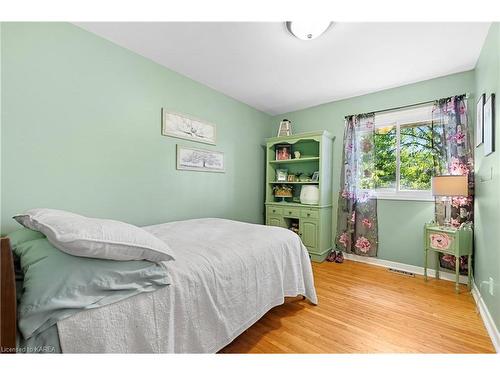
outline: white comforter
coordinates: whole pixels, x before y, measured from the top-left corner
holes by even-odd
[[[176,254],[176,260],[164,263],[168,268],[173,284],[151,293],[144,293],[114,304],[80,313],[57,323],[62,352],[97,352],[214,353],[224,347],[266,313],[271,308],[284,302],[284,296],[303,295],[316,305],[317,301],[311,266],[307,251],[297,235],[286,229],[219,219],[198,219],[151,226],[144,228],[169,244]]]

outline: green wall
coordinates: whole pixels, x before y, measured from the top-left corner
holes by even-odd
[[[362,113],[419,103],[457,94],[472,93],[474,89],[474,71],[469,71],[370,94],[329,103],[295,112],[274,116],[274,129],[282,118],[286,118],[292,121],[294,133],[322,129],[330,130],[336,137],[334,151],[334,193],[336,197],[340,188],[339,184],[344,126],[344,119],[345,115]],[[419,266],[423,266],[423,224],[434,218],[434,208],[432,202],[415,201],[378,200],[379,228],[379,245],[378,258]],[[336,220],[337,202],[334,198],[334,223],[332,227],[336,228]],[[475,102],[472,96],[470,102]]]
[[[33,207],[60,208],[98,217],[107,217],[142,225],[196,217],[223,217],[258,223],[263,221],[264,154],[260,146],[269,132],[271,117],[194,81],[173,72],[151,61],[70,24],[60,23],[4,23],[2,29],[2,115],[1,166],[2,234],[17,228],[11,216]],[[212,146],[160,136],[161,118],[159,110],[163,107],[191,115],[217,124],[217,146]],[[226,174],[175,170],[175,147],[176,143],[225,152]]]
[[[476,98],[484,92],[487,97],[492,93],[496,94],[496,106],[495,137],[496,151],[485,158],[482,144],[475,151],[475,171],[476,175],[475,206],[475,253],[474,278],[484,300],[499,330],[500,328],[500,249],[499,245],[500,235],[500,180],[499,176],[500,158],[500,29],[500,23],[494,23],[490,28],[487,38],[481,52],[475,71],[476,87],[475,86]],[[494,281],[494,295],[490,295],[488,286],[483,282],[488,281],[491,276]],[[493,178],[489,179],[492,173]]]

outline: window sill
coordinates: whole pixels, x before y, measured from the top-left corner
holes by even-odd
[[[415,194],[383,194],[377,193],[379,194],[375,194],[375,197],[380,200],[386,200],[409,201],[415,201],[430,202],[434,202],[435,198],[431,195]]]

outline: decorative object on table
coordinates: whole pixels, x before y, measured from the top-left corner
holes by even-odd
[[[291,121],[290,121],[287,119],[283,119],[280,124],[279,127],[277,136],[280,137],[284,136],[288,136],[292,135],[292,128]]]
[[[495,140],[494,121],[495,121],[494,116],[494,106],[495,94],[491,94],[489,98],[486,101],[484,105],[484,155],[487,156],[495,151],[495,143],[494,145]]]
[[[299,178],[299,181],[302,182],[311,182],[311,177],[309,177],[309,176],[305,174],[301,174]]]
[[[311,177],[311,181],[314,182],[318,182],[319,180],[319,171],[315,171],[312,175]]]
[[[299,151],[294,151],[294,158],[296,159],[300,159],[301,155],[301,152]]]
[[[163,108],[162,111],[162,135],[186,139],[193,141],[216,145],[216,125],[208,122],[191,117],[186,115],[173,112],[170,112]]]
[[[203,171],[208,172],[218,172],[222,173],[225,172],[224,157],[224,153],[218,151],[190,148],[179,145],[177,145],[177,169],[180,170]]]
[[[292,174],[289,174],[287,177],[287,182],[296,182],[297,178],[296,179],[296,175]]]
[[[476,132],[475,136],[476,136],[475,146],[477,147],[481,144],[483,143],[483,135],[484,113],[485,93],[481,94],[478,101],[477,100],[476,109]]]
[[[442,197],[445,201],[445,220],[444,222],[446,226],[451,226],[451,201],[452,197],[468,197],[468,175],[443,175],[441,176],[436,176],[432,177],[432,194],[436,197]]]
[[[473,224],[474,218],[474,155],[473,140],[469,137],[472,132],[468,123],[468,102],[466,94],[435,100],[432,112],[432,119],[434,136],[441,140],[440,151],[435,154],[435,170],[434,175],[457,175],[468,176],[468,195],[453,197],[451,204],[451,214],[450,225],[457,228],[464,224]],[[435,221],[440,225],[445,225],[445,212],[450,210],[446,210],[448,200],[435,199]],[[448,254],[440,254],[440,265],[444,268],[455,270],[456,263],[454,257]],[[458,261],[462,275],[468,273],[468,257],[463,256]]]
[[[439,279],[440,258],[440,254],[451,258],[455,269],[455,289],[458,294],[459,291],[459,277],[461,268],[460,259],[466,256],[468,260],[467,264],[471,265],[471,259],[473,251],[473,232],[471,223],[463,224],[459,228],[449,227],[444,227],[433,222],[425,225],[424,230],[424,277],[427,282],[428,254],[430,251],[434,251],[436,256],[436,279]],[[471,268],[468,266],[468,289],[471,290]]]
[[[279,182],[285,182],[287,181],[288,171],[285,169],[277,169],[276,172],[276,181]]]
[[[291,151],[292,146],[289,144],[279,144],[275,146],[276,160],[287,160],[291,159],[292,152]]]
[[[314,185],[304,185],[301,189],[300,197],[300,201],[302,204],[311,205],[317,205],[319,202],[319,190],[318,186]]]
[[[273,187],[274,196],[280,198],[282,198],[282,202],[286,202],[285,198],[291,198],[293,195],[293,187],[291,186],[286,185],[282,184],[284,185],[277,185]]]

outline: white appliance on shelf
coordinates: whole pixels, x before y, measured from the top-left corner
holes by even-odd
[[[318,186],[314,185],[304,185],[301,190],[300,197],[300,202],[303,204],[313,205],[317,205],[319,202],[319,190]]]

